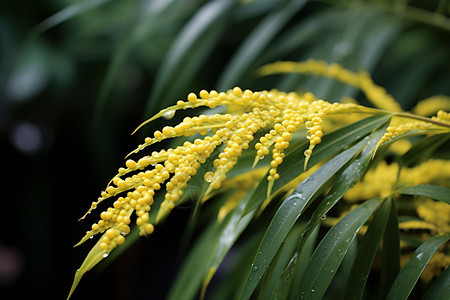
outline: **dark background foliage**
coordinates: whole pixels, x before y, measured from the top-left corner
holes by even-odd
[[[75,6],[76,15],[62,22],[48,17],[63,10],[64,6],[84,1],[0,1],[0,139],[3,173],[1,182],[0,293],[2,299],[29,299],[34,298],[61,299],[67,296],[74,274],[90,247],[91,242],[76,249],[71,248],[97,218],[94,213],[81,223],[77,222],[123,162],[123,158],[143,137],[129,135],[140,122],[165,106],[171,105],[191,91],[215,88],[228,88],[237,83],[244,88],[267,89],[277,86],[291,91],[301,86],[327,99],[333,100],[345,94],[358,95],[353,89],[332,84],[328,81],[302,77],[296,78],[276,77],[258,79],[254,75],[254,67],[277,60],[300,60],[312,57],[340,63],[353,70],[368,69],[374,76],[374,81],[383,86],[400,101],[404,109],[410,109],[420,99],[437,94],[450,94],[449,29],[428,21],[403,13],[401,6],[404,1],[397,1],[398,12],[386,1],[340,1],[333,5],[327,2],[281,1],[260,0],[246,6],[234,1],[224,4],[224,11],[188,50],[184,50],[180,35],[198,11],[214,1],[174,1],[159,12],[157,4],[165,1],[92,1],[97,7],[83,11]],[[72,299],[112,299],[163,298],[186,250],[181,243],[185,226],[190,214],[190,209],[176,209],[165,226],[159,226],[150,240],[141,239],[112,264],[104,263],[97,267],[84,278]],[[448,14],[448,7],[439,8],[440,1],[409,1],[410,7],[432,14],[438,7],[440,16]],[[295,9],[290,16],[283,15],[264,30],[262,24],[276,12],[292,4]],[[180,61],[164,79],[161,71],[170,69],[170,59],[176,56],[174,44],[183,52]],[[260,42],[276,24],[280,27],[266,43]],[[245,69],[239,70],[239,58],[245,62]],[[148,127],[147,132],[162,125],[157,123]]]

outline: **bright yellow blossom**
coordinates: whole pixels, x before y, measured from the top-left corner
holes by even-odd
[[[254,92],[236,87],[225,92],[201,90],[198,94],[190,93],[185,100],[178,100],[174,106],[168,107],[140,125],[136,130],[156,119],[162,117],[170,119],[180,110],[203,107],[212,109],[222,105],[225,109],[223,113],[186,117],[175,126],[164,126],[145,139],[143,143],[128,155],[124,165],[112,179],[96,201],[92,203],[88,213],[97,208],[100,203],[110,198],[114,199],[112,206],[100,213],[100,220],[96,222],[77,245],[98,234],[102,235],[75,276],[72,292],[83,274],[125,241],[125,236],[130,233],[131,219],[135,219],[140,235],[147,236],[153,233],[154,227],[182,202],[190,180],[199,172],[204,172],[203,177],[207,187],[202,193],[203,201],[207,200],[214,190],[232,184],[237,188],[234,195],[220,209],[218,217],[219,222],[238,204],[245,191],[255,186],[255,182],[267,174],[268,183],[266,200],[259,208],[264,209],[271,199],[274,182],[281,177],[277,169],[283,165],[286,151],[300,134],[308,141],[309,147],[304,151],[305,161],[304,166],[305,170],[315,147],[322,142],[327,126],[331,126],[330,117],[351,112],[350,118],[334,120],[338,123],[352,122],[362,114],[392,114],[388,112],[365,108],[351,101],[347,103],[331,103],[317,98],[311,93],[300,94],[283,92],[276,90]],[[354,73],[334,64],[329,65],[322,61],[311,60],[304,63],[278,63],[264,67],[261,73],[294,72],[317,74],[330,77],[360,88],[377,107],[397,112],[401,110],[395,100],[380,87],[376,86],[365,72]],[[348,192],[345,197],[349,201],[361,200],[381,196],[389,196],[397,181],[398,165],[381,162],[376,169],[367,174],[364,179]],[[399,187],[403,183],[407,184],[430,183],[435,178],[450,180],[450,166],[448,161],[438,161],[439,168],[432,166],[433,160],[416,167],[401,170]],[[448,113],[440,111],[434,119],[420,118],[418,122],[397,125],[391,124],[382,140],[384,142],[405,132],[415,129],[426,129],[435,125],[450,126]],[[254,154],[253,169],[264,157],[268,157],[268,165],[227,182],[227,176],[246,150]],[[176,147],[149,152],[136,159],[131,158],[148,147],[165,140],[179,137],[190,137]],[[309,173],[300,175],[278,191],[290,190]],[[163,189],[164,197],[154,213],[155,195]],[[213,162],[207,170],[201,168],[208,160]],[[426,222],[427,209],[423,208],[420,213]],[[414,117],[401,112],[401,117]]]

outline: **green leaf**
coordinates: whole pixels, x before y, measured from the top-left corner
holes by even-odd
[[[294,0],[290,1],[280,9],[272,13],[266,17],[261,22],[246,39],[236,52],[227,67],[223,72],[218,84],[218,88],[221,90],[225,90],[232,87],[241,79],[243,74],[246,72],[262,52],[273,39],[293,16],[297,12],[302,8],[306,1],[304,0]]]
[[[248,213],[242,217],[242,213],[252,193],[250,190],[246,196],[233,211],[223,222],[220,230],[217,234],[218,238],[217,242],[212,245],[210,249],[213,249],[211,258],[208,264],[208,271],[207,276],[204,280],[203,293],[221,263],[242,232],[246,229],[248,225],[253,218],[257,210]]]
[[[317,191],[321,189],[322,186],[366,145],[366,141],[363,140],[346,150],[327,162],[322,167],[307,178],[301,183],[295,189],[283,202],[275,214],[262,240],[257,254],[254,260],[246,283],[241,295],[241,299],[249,299],[282,243],[303,210],[316,195]]]
[[[33,31],[33,35],[37,35],[49,29],[62,23],[83,13],[92,9],[94,9],[110,1],[111,0],[89,0],[85,1],[74,3],[68,6],[49,17],[38,24],[36,26]]]
[[[297,281],[296,279],[300,280],[303,275],[306,268],[309,260],[313,252],[316,242],[319,231],[319,226],[317,226],[304,242],[304,246],[302,247],[300,252],[296,249],[284,271],[283,271],[272,294],[272,298],[277,299],[287,299],[290,291],[290,286],[292,281]]]
[[[349,164],[337,178],[331,189],[325,198],[321,202],[318,207],[314,210],[313,214],[309,220],[304,235],[305,238],[309,236],[313,229],[320,223],[321,219],[343,196],[363,175],[367,169],[372,158],[372,156],[378,142],[384,134],[387,124],[385,126],[381,127],[374,133],[364,139],[366,146],[350,165]]]
[[[341,14],[334,11],[325,11],[303,20],[280,34],[275,43],[271,43],[266,51],[258,61],[267,62],[275,61],[287,54],[297,51],[305,43],[309,41],[314,37],[319,36],[324,33],[329,25],[336,22],[342,18]]]
[[[217,41],[221,34],[223,23],[229,19],[227,15],[235,3],[235,0],[218,0],[209,2],[200,8],[180,32],[160,67],[156,80],[151,92],[145,112],[146,115],[153,113],[160,107],[166,105],[169,98],[167,97],[166,92],[173,89],[178,90],[180,84],[187,84],[178,79],[178,73],[182,71],[186,74],[190,73],[192,77],[202,64],[198,62],[201,58],[205,59],[208,53],[204,53],[200,56],[194,54],[203,48],[205,41],[208,46],[203,49],[212,50],[212,45]],[[192,54],[197,58],[195,64],[190,63]],[[177,99],[171,99],[173,102]],[[186,64],[190,65],[186,68]]]
[[[385,298],[400,269],[400,246],[399,227],[398,216],[395,201],[391,203],[391,208],[389,217],[384,234],[381,258],[381,275],[380,298],[383,299]]]
[[[309,166],[312,166],[341,151],[341,150],[357,141],[375,129],[383,125],[390,119],[391,115],[384,115],[380,116],[373,116],[351,124],[345,127],[332,132],[324,136],[321,143],[315,148],[309,162]],[[304,161],[305,157],[303,153],[309,146],[307,142],[301,144],[289,151],[284,159],[282,164],[278,171],[280,178],[275,181],[272,191],[274,193],[302,173],[304,166]],[[260,182],[257,188],[244,211],[244,214],[260,206],[266,198],[266,194],[268,182],[265,176]]]
[[[446,299],[450,299],[450,268],[446,267],[448,268],[434,281],[432,285],[428,290],[423,299],[426,300],[435,300],[440,299],[444,300]]]
[[[280,249],[274,259],[265,277],[263,284],[263,289],[259,295],[259,299],[271,299],[272,293],[285,269],[288,266],[292,256],[294,254],[297,243],[300,238],[306,224],[305,223],[301,223],[295,225],[289,233]]]
[[[301,239],[300,240],[296,252],[301,253],[303,245],[311,233],[321,221],[323,217],[361,177],[366,170],[372,158],[373,153],[378,142],[383,135],[387,126],[387,122],[383,127],[379,128],[376,132],[364,139],[366,146],[356,158],[345,169],[341,174],[339,174],[331,189],[327,195],[321,202],[318,207],[314,210],[313,214],[309,220]],[[292,273],[288,276],[292,279]],[[295,260],[292,264],[297,264]],[[292,267],[292,272],[295,270]]]
[[[362,298],[367,279],[380,244],[381,239],[385,230],[391,210],[392,200],[391,198],[384,200],[382,204],[375,214],[361,243],[350,273],[345,294],[344,299],[360,299]]]
[[[328,232],[317,247],[309,263],[304,276],[298,286],[297,293],[297,298],[316,299],[321,299],[325,293],[340,264],[357,233],[362,226],[379,205],[380,199],[371,199],[358,206],[344,217],[334,226]]]
[[[398,300],[407,299],[425,267],[438,248],[446,242],[450,237],[450,233],[442,236],[438,236],[431,238],[418,247],[411,257],[406,263],[401,270],[393,284],[386,298],[389,300]]]
[[[401,194],[417,196],[423,196],[431,198],[437,200],[442,201],[448,204],[450,204],[450,189],[449,189],[445,187],[424,184],[420,185],[419,185],[407,187],[402,189],[398,191],[397,192]]]
[[[412,146],[398,161],[400,168],[412,165],[413,164],[417,164],[425,159],[438,148],[450,138],[450,134],[440,134],[420,139],[415,143]]]
[[[92,248],[86,257],[80,268],[76,271],[73,283],[68,296],[67,299],[69,299],[73,293],[77,286],[83,275],[90,270],[107,256],[108,256],[109,253],[105,252],[106,251],[100,249],[100,244],[102,243],[103,237],[106,233],[97,241],[97,242]]]
[[[217,242],[218,238],[217,234],[219,228],[213,224],[213,226],[208,226],[193,248],[188,256],[183,259],[183,264],[177,276],[175,281],[169,291],[168,300],[189,299],[193,299],[195,296],[204,277],[207,266],[207,260],[204,258],[211,256],[211,250]]]
[[[116,45],[115,45],[109,65],[103,80],[96,100],[93,119],[96,124],[100,122],[106,105],[108,101],[108,97],[114,87],[115,82],[119,74],[131,51],[142,41],[144,33],[148,33],[155,29],[156,19],[157,16],[164,13],[166,9],[173,2],[169,1],[158,3],[154,2],[150,9],[142,10],[141,6],[137,6],[133,14],[128,16],[129,20],[127,28],[124,29]]]

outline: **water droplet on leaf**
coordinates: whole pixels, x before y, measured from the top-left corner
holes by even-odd
[[[175,111],[169,111],[165,112],[163,115],[162,114],[163,118],[168,119],[170,119],[174,117],[175,113]]]
[[[212,181],[214,177],[214,173],[210,171],[206,172],[204,175],[204,179],[206,182],[210,182]]]

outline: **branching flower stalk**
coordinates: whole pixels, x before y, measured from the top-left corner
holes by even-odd
[[[173,106],[166,108],[139,126],[136,130],[156,119],[162,117],[169,119],[173,117],[177,111],[200,107],[212,109],[219,106],[227,107],[228,113],[186,117],[176,126],[166,126],[156,131],[128,155],[140,153],[150,146],[165,140],[180,137],[192,137],[177,147],[154,151],[135,160],[129,158],[103,191],[97,201],[93,202],[87,214],[97,208],[101,202],[111,198],[115,199],[112,205],[100,214],[100,220],[92,226],[77,246],[98,234],[102,235],[76,274],[70,295],[78,283],[82,275],[105,257],[118,246],[125,242],[125,236],[131,231],[130,226],[133,212],[136,216],[136,223],[141,236],[149,236],[154,230],[154,225],[164,219],[179,204],[191,178],[196,175],[202,165],[214,154],[213,167],[204,174],[204,180],[209,183],[203,196],[207,197],[222,186],[229,172],[238,162],[239,158],[245,150],[255,151],[254,168],[262,158],[267,156],[271,158],[266,177],[268,181],[267,199],[270,199],[273,185],[279,177],[278,168],[282,166],[286,151],[289,147],[296,132],[302,132],[309,141],[309,146],[305,151],[305,169],[316,145],[320,144],[323,136],[322,123],[331,115],[354,113],[385,114],[419,121],[389,127],[380,143],[386,142],[394,137],[409,131],[419,129],[425,132],[433,130],[450,132],[450,119],[448,113],[440,112],[432,119],[403,112],[395,100],[380,87],[376,86],[365,72],[353,73],[336,64],[328,65],[324,62],[310,60],[304,63],[285,62],[272,64],[262,68],[261,73],[266,75],[281,72],[292,72],[313,73],[331,77],[360,88],[373,103],[382,110],[364,107],[355,103],[332,103],[317,99],[310,92],[300,95],[296,93],[287,93],[276,90],[255,92],[250,90],[242,90],[238,87],[224,92],[202,90],[198,95],[190,93],[185,100],[180,100]],[[157,217],[151,218],[155,196],[161,189],[165,189],[164,199],[155,213]]]

